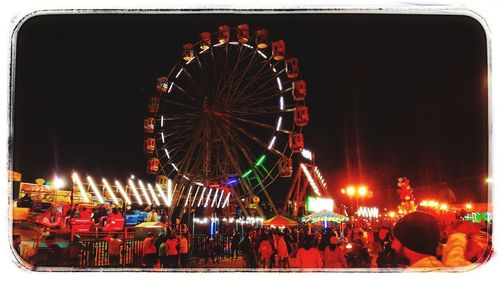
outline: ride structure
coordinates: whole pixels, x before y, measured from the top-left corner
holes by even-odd
[[[147,172],[156,176],[158,184],[162,185],[168,177],[174,182],[173,195],[175,199],[172,207],[180,207],[181,216],[186,209],[200,207],[214,210],[228,206],[233,212],[237,205],[245,217],[255,214],[263,216],[264,211],[259,203],[261,195],[270,206],[272,214],[279,213],[268,192],[270,186],[278,177],[291,177],[293,173],[292,155],[302,151],[304,144],[302,129],[309,121],[308,109],[305,104],[306,84],[300,77],[298,58],[286,56],[285,40],[272,40],[267,29],[251,30],[247,24],[240,24],[235,28],[225,25],[219,26],[217,33],[202,32],[197,43],[187,43],[182,46],[181,58],[168,73],[157,78],[156,91],[149,99],[147,116],[144,121],[145,142],[144,151],[148,155]]]
[[[284,213],[289,213],[295,217],[299,217],[301,211],[304,216],[306,213],[305,209],[306,201],[306,197],[309,191],[315,197],[329,198],[331,197],[327,189],[327,185],[318,167],[316,166],[314,153],[304,149],[302,152],[302,157],[299,162],[299,168],[294,177],[291,187],[288,192],[283,207]]]

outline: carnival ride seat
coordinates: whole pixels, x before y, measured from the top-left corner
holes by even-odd
[[[72,218],[70,224],[71,222],[71,226],[74,233],[79,232],[90,232],[93,225],[94,225],[92,220],[90,219],[80,219]]]
[[[122,231],[124,227],[125,223],[125,219],[121,218],[115,218],[117,219],[106,220],[106,224],[105,225],[102,229],[104,231]]]
[[[138,211],[134,211],[134,213],[132,214],[126,214],[125,217],[125,221],[124,225],[127,226],[134,226],[140,223],[145,221],[147,217],[147,213]]]
[[[64,227],[65,226],[65,222],[64,217],[63,217],[61,212],[57,212],[55,216],[55,217],[54,221],[51,221],[49,213],[45,213],[40,216],[35,217],[35,222],[44,226],[48,228]]]

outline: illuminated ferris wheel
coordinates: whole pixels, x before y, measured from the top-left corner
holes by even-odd
[[[157,175],[160,182],[166,178],[172,179],[183,191],[179,196],[185,205],[190,205],[220,206],[223,192],[232,193],[233,197],[245,213],[245,204],[241,199],[264,195],[275,213],[278,213],[267,192],[269,185],[279,177],[290,177],[292,173],[292,154],[302,151],[304,144],[302,129],[309,121],[308,109],[305,104],[306,82],[300,79],[298,58],[285,58],[285,42],[281,40],[272,41],[267,30],[261,29],[251,32],[247,24],[242,24],[233,29],[226,25],[220,26],[216,33],[202,32],[197,43],[183,45],[182,59],[167,73],[157,79],[156,89],[157,93],[150,97],[148,107],[149,116],[144,120],[145,138],[145,151],[149,156],[147,172]]]

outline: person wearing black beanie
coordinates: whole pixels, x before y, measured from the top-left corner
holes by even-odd
[[[409,214],[400,219],[395,225],[393,231],[394,240],[391,247],[400,255],[408,259],[410,267],[415,268],[426,268],[445,267],[436,257],[436,251],[439,241],[440,235],[437,220],[431,215],[427,213],[417,211]]]

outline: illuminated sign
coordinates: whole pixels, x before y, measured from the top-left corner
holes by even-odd
[[[315,197],[309,196],[308,198],[307,196],[307,201],[306,208],[308,212],[317,212],[325,210],[328,211],[333,212],[334,204],[334,200],[330,198],[325,198]]]
[[[472,221],[474,223],[478,223],[484,220],[485,222],[489,222],[492,221],[492,214],[489,212],[482,213],[478,212],[474,212],[472,213],[468,213],[464,218],[464,220],[468,221]]]
[[[367,207],[361,206],[363,207],[359,207],[357,214],[360,217],[374,218],[378,218],[379,216],[379,209],[376,207]]]

